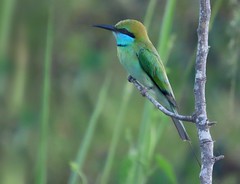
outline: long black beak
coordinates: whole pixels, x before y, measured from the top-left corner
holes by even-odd
[[[128,29],[123,28],[119,28],[121,29],[114,27],[116,26],[110,25],[98,24],[100,25],[93,25],[93,27],[101,28],[104,29],[112,31],[118,33],[116,32],[121,33],[127,35],[133,38],[135,38],[135,35],[127,30]]]
[[[101,24],[97,25],[93,25],[93,27],[101,28],[104,29],[116,32],[118,31],[116,27],[112,25],[108,25]]]

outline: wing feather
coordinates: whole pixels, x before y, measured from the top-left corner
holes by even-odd
[[[170,104],[176,107],[176,102],[173,94],[172,89],[169,82],[163,65],[159,56],[153,52],[147,49],[140,49],[139,53],[137,55],[139,62],[142,68],[152,80],[161,92],[161,93],[165,95]]]

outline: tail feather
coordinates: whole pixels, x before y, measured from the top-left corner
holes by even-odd
[[[157,92],[156,95],[157,93],[157,101],[162,104],[165,108],[172,112],[176,113],[177,115],[176,104],[173,94],[167,96],[162,93]],[[183,124],[180,120],[177,119],[172,117],[172,119],[177,130],[181,139],[185,141],[190,141],[190,139]]]
[[[181,139],[184,141],[190,141],[190,139],[183,124],[180,120],[177,119],[172,117],[172,119],[177,130]]]
[[[192,153],[196,160],[199,166],[200,168],[201,166],[201,164],[199,160],[198,159],[196,152],[195,152],[191,143],[191,139],[189,137],[183,124],[180,120],[177,119],[172,117],[172,119],[177,130],[181,139],[184,141],[187,141],[190,148],[192,152]],[[173,112],[175,112],[176,114],[177,110],[176,112],[175,108],[171,108]]]

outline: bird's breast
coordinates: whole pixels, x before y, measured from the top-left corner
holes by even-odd
[[[152,82],[151,80],[145,72],[140,65],[137,55],[136,51],[134,51],[134,49],[130,47],[118,47],[118,55],[120,62],[130,75],[136,79],[145,86],[147,87],[151,87],[152,86]]]

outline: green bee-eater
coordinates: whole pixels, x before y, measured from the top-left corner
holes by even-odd
[[[157,51],[149,39],[146,29],[142,23],[138,21],[129,19],[118,22],[115,26],[109,25],[94,25],[97,27],[112,31],[116,39],[118,56],[121,63],[130,75],[137,80],[148,89],[155,96],[157,101],[161,104],[167,109],[172,112],[176,112],[176,103],[173,92],[165,71],[164,66]],[[182,140],[190,140],[188,135],[181,121],[173,117],[172,119],[175,125]]]

